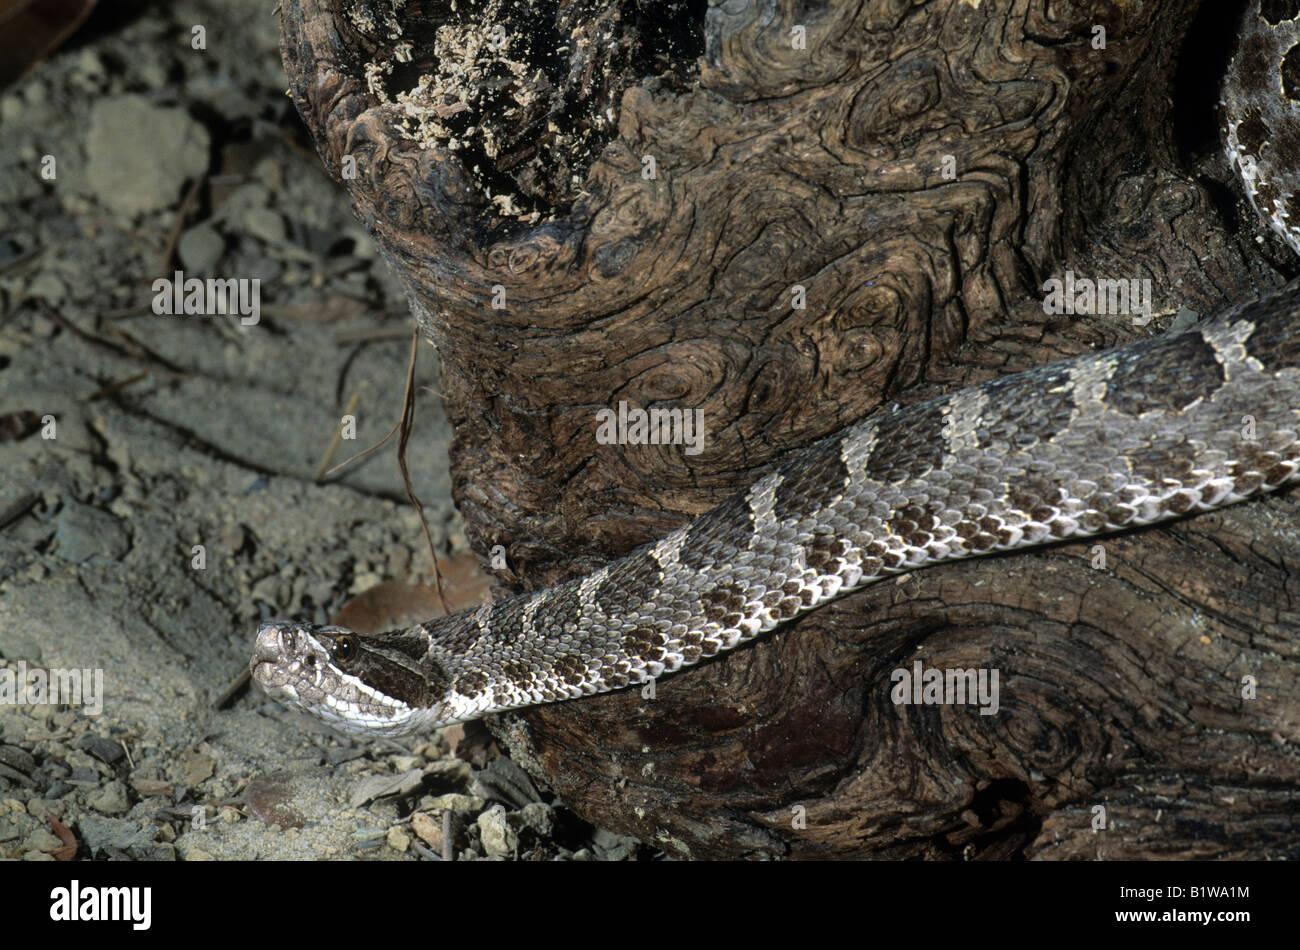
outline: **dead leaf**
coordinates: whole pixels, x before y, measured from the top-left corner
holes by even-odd
[[[449,605],[454,611],[491,602],[490,588],[493,579],[492,575],[484,571],[477,557],[469,552],[438,559],[438,567],[444,582],[444,591]]]
[[[214,775],[216,762],[213,757],[193,751],[188,751],[181,756],[181,766],[184,772],[186,783],[192,786],[197,785]]]
[[[301,790],[300,783],[311,780],[308,776],[296,776],[287,771],[282,770],[253,778],[244,789],[241,797],[252,815],[268,826],[277,826],[283,829],[304,827],[306,820],[293,803]]]
[[[131,785],[141,797],[169,796],[173,794],[174,788],[172,783],[164,780],[142,779],[131,779]]]
[[[20,79],[37,63],[56,48],[79,27],[94,7],[98,0],[0,0],[0,87],[6,86]]]
[[[457,749],[459,745],[464,739],[465,735],[464,726],[460,723],[447,728],[443,731],[443,735],[449,746],[449,755],[456,755]]]
[[[352,598],[341,607],[331,622],[366,635],[409,626],[443,615],[436,590],[429,586],[390,581],[379,584]],[[490,603],[491,575],[484,572],[473,555],[463,554],[438,560],[447,602],[453,611]]]
[[[61,823],[53,814],[47,816],[53,832],[62,842],[62,847],[44,852],[53,856],[56,861],[70,861],[74,859],[78,849],[78,844],[73,832]]]

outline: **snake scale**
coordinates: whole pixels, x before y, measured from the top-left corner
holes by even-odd
[[[340,628],[288,621],[266,622],[258,631],[251,667],[254,678],[272,696],[348,731],[368,735],[396,734],[472,719],[494,712],[599,693],[643,682],[729,650],[819,605],[882,578],[950,560],[1132,528],[1234,503],[1300,478],[1300,284],[1233,308],[1179,335],[1156,336],[1107,352],[1086,354],[909,406],[883,410],[807,449],[729,500],[660,540],[579,579],[371,638]],[[1300,201],[1294,195],[1300,176],[1300,0],[1256,0],[1245,18],[1221,101],[1226,149],[1256,210],[1300,254]]]

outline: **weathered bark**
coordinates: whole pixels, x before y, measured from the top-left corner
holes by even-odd
[[[1234,15],[1186,0],[1142,4],[871,0],[860,3],[724,2],[677,26],[700,37],[704,56],[668,82],[625,71],[653,60],[616,43],[580,93],[615,103],[617,124],[597,140],[573,194],[537,170],[546,152],[531,150],[532,171],[492,179],[554,217],[532,225],[495,216],[477,174],[445,147],[420,148],[397,129],[400,110],[368,91],[363,64],[390,54],[380,32],[357,30],[348,0],[282,0],[284,55],[294,97],[332,172],[355,159],[357,175],[342,182],[411,293],[422,328],[440,349],[453,442],[453,492],[479,552],[505,546],[510,584],[528,588],[580,573],[665,533],[749,483],[777,459],[891,401],[909,401],[1152,331],[1183,306],[1210,313],[1280,276],[1254,248],[1215,141],[1212,108]],[[1297,856],[1300,713],[1300,541],[1295,493],[1135,534],[934,568],[850,596],[755,644],[658,683],[653,701],[634,690],[502,716],[493,727],[520,759],[581,815],[686,856],[1010,857]],[[1068,270],[1087,277],[1151,278],[1156,322],[1143,330],[1115,317],[1045,316],[1041,283]],[[889,673],[920,658],[926,667],[999,669],[1002,710],[986,717],[970,706],[894,706]],[[628,405],[703,408],[706,447],[597,445],[595,409]],[[397,15],[408,37],[425,37],[450,8],[411,0]],[[616,4],[559,4],[566,29],[609,17]],[[431,64],[418,41],[408,76]],[[794,284],[806,287],[806,309],[790,307]],[[805,27],[806,49],[791,48],[794,26]],[[1243,677],[1258,682],[1257,699],[1243,699]],[[644,155],[654,156],[657,178],[642,177]],[[1109,830],[1092,830],[1099,804]],[[498,285],[506,308],[489,306]]]

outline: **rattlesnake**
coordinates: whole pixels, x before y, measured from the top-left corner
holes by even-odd
[[[869,582],[943,561],[1131,528],[1237,502],[1300,478],[1300,284],[1238,306],[1181,335],[1154,337],[1106,353],[1086,354],[924,402],[877,413],[804,451],[750,487],[667,537],[580,579],[380,636],[364,638],[342,628],[283,621],[262,624],[251,663],[253,676],[272,696],[354,733],[393,734],[475,718],[496,711],[585,696],[643,682],[711,657]],[[1300,216],[1294,191],[1300,170],[1300,109],[1290,96],[1300,84],[1298,0],[1265,0],[1250,9],[1223,90],[1226,149],[1259,213],[1300,253]]]

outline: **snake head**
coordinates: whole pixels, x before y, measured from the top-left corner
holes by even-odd
[[[383,638],[365,638],[346,628],[289,621],[268,621],[259,626],[250,667],[252,678],[271,696],[286,705],[323,720],[344,732],[362,735],[398,735],[419,729],[427,715],[431,691],[425,677],[410,663],[382,648]]]

